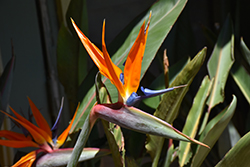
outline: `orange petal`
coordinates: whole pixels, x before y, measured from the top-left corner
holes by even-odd
[[[24,156],[17,162],[11,167],[31,167],[33,163],[36,159],[36,151],[33,151]]]
[[[38,149],[39,145],[34,142],[30,140],[26,141],[12,140],[0,140],[0,145],[3,145],[8,147],[17,148],[32,147],[37,147]]]
[[[47,122],[38,109],[35,105],[28,96],[29,103],[34,117],[38,126],[48,134],[49,134],[50,137],[52,137],[52,133],[50,129],[50,127]]]
[[[73,117],[68,127],[64,130],[62,134],[58,137],[57,142],[55,146],[55,148],[59,148],[65,141],[73,124],[75,118],[79,107],[80,105],[79,103],[77,107],[77,108]]]
[[[30,129],[31,130],[35,132],[34,135],[37,134],[43,138],[43,140],[45,139],[46,141],[53,145],[52,139],[48,133],[47,133],[43,130],[33,124],[26,119],[16,112],[15,111],[14,109],[10,107],[10,108],[17,118],[16,121],[17,119],[20,123],[21,122],[27,126],[28,126],[29,129],[28,130],[25,126],[25,128],[31,133]],[[33,136],[34,140],[36,141],[36,140],[40,140],[39,137],[38,136],[34,136],[31,134]],[[38,137],[37,139],[34,138],[34,137]],[[37,143],[41,144],[44,142],[40,143],[39,142]],[[15,119],[14,117],[10,117],[13,119],[13,118]],[[8,114],[6,113],[5,113],[6,115]],[[23,126],[21,123],[20,124]]]
[[[114,64],[113,63],[111,60],[106,48],[105,39],[104,41],[105,35],[105,20],[103,23],[102,41],[102,49],[104,58],[108,69],[110,74],[111,78],[109,78],[115,85],[119,92],[122,97],[124,97],[125,93],[124,90],[123,85],[119,78],[122,71]]]
[[[145,49],[148,31],[148,29],[150,22],[151,14],[150,12],[149,20],[147,24],[146,30],[144,29],[145,23],[145,21],[143,24],[140,29],[140,31],[127,57],[127,58],[124,69],[124,85],[127,97],[129,97],[132,93],[137,91],[140,81],[141,69],[141,65]]]
[[[23,134],[10,131],[6,130],[2,130],[1,132],[0,130],[0,137],[3,137],[10,140],[14,140],[25,141],[31,140],[33,139],[29,136],[27,137]]]
[[[94,62],[99,69],[102,74],[108,78],[109,78],[109,73],[107,68],[106,65],[103,55],[103,53],[88,39],[77,26],[71,17],[71,21],[74,27],[74,28],[78,35],[83,45]]]
[[[112,83],[114,83],[112,77],[106,64],[106,62],[104,58],[103,53],[90,41],[81,31],[77,26],[71,17],[71,21],[81,41],[83,45],[94,62],[99,69],[99,70],[101,73],[101,74],[110,79]],[[114,65],[115,71],[120,74],[122,72],[120,68]]]
[[[46,141],[44,137],[40,134],[41,130],[42,129],[36,128],[38,127],[34,128],[32,127],[34,126],[32,123],[33,126],[31,126],[25,123],[28,122],[31,124],[28,120],[27,120],[18,114],[10,107],[10,108],[13,112],[18,118],[17,120],[16,118],[12,116],[7,113],[4,112],[0,110],[0,111],[14,120],[20,124],[26,129],[28,130],[34,139],[37,143],[42,145],[42,144],[46,143]],[[25,122],[22,120],[26,120]],[[21,117],[23,118],[21,119],[20,119]]]

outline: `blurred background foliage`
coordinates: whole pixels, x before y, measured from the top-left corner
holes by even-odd
[[[59,108],[59,104],[62,96],[66,96],[67,100],[63,113],[62,120],[67,127],[68,118],[72,116],[78,101],[79,103],[93,84],[97,69],[93,64],[75,34],[69,18],[72,17],[84,33],[100,48],[101,44],[101,30],[103,19],[106,19],[106,43],[110,55],[115,54],[135,25],[143,18],[150,7],[158,1],[150,0],[146,1],[140,0],[115,1],[111,0],[104,1],[96,0],[57,0],[53,1],[43,0],[30,1],[2,0],[0,4],[0,44],[1,100],[0,106],[2,110],[7,110],[8,104],[18,111],[22,111],[24,115],[28,117],[28,103],[26,96],[30,97],[38,107],[51,125],[55,119]],[[228,69],[228,77],[225,82],[225,99],[212,110],[211,114],[206,115],[207,107],[200,112],[202,118],[207,116],[208,122],[214,118],[232,102],[233,93],[237,98],[237,106],[230,123],[204,161],[202,166],[213,166],[218,163],[229,149],[242,137],[249,131],[250,127],[249,121],[250,117],[249,113],[250,95],[249,83],[250,63],[250,52],[248,48],[250,44],[250,25],[246,21],[250,13],[249,8],[250,2],[246,0],[237,1],[231,0],[220,0],[216,1],[206,0],[189,0],[162,45],[141,82],[144,87],[160,88],[165,86],[163,72],[163,52],[166,48],[170,66],[169,75],[170,81],[187,63],[187,57],[193,58],[202,48],[207,47],[207,56],[202,66],[191,85],[180,106],[179,114],[173,123],[175,128],[182,130],[194,99],[204,77],[208,74],[212,78],[207,63],[213,52],[217,40],[224,24],[228,24],[234,35],[233,50],[235,61],[231,69]],[[146,135],[124,129],[125,147],[130,164],[142,166],[150,166],[152,162],[150,157],[145,148]],[[104,147],[108,144],[100,123],[97,123],[90,135],[87,145],[93,147]],[[18,159],[27,150],[21,149],[17,153],[2,147],[2,154],[8,152],[10,156],[1,158],[1,165],[11,164],[15,155]],[[156,98],[139,104],[139,108],[153,114],[160,100]],[[168,165],[165,161],[169,143],[167,139],[162,148],[158,166]],[[82,163],[81,166],[90,166],[101,165],[106,161],[112,161],[111,157],[100,160],[94,160]],[[16,128],[7,120],[3,123],[1,114],[1,124],[6,128]],[[168,0],[168,4],[175,4],[178,0]],[[177,158],[171,166],[178,166]],[[247,135],[241,143],[247,143]],[[14,73],[11,77],[6,77],[9,73]],[[232,113],[225,109],[225,113]],[[211,66],[216,66],[214,61]],[[72,134],[72,140],[76,137]],[[218,89],[219,93],[224,90]],[[7,87],[1,85],[12,85]],[[243,153],[247,155],[247,151]]]

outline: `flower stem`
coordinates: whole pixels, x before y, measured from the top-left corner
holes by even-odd
[[[89,122],[89,117],[88,115],[82,127],[82,129],[76,143],[68,164],[67,167],[75,167],[77,165],[78,161],[79,158],[85,145],[90,133],[91,129],[90,120]]]

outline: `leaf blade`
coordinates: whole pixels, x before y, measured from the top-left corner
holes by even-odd
[[[198,127],[203,110],[206,104],[206,101],[209,95],[211,87],[211,82],[208,77],[207,75],[203,80],[199,89],[194,99],[193,104],[186,119],[186,123],[185,124],[182,132],[187,135],[193,138],[195,138],[198,128]],[[184,142],[180,141],[179,148],[179,152],[178,156],[179,158],[179,162],[180,166],[184,166],[189,160],[191,157],[190,155],[188,158],[188,155],[192,154],[191,149],[191,144],[189,143]]]
[[[249,156],[250,144],[250,132],[249,132],[241,138],[232,149],[230,149],[223,159],[216,165],[216,167],[229,166],[248,166],[250,162]]]
[[[218,139],[221,134],[228,124],[232,117],[236,108],[237,100],[236,96],[233,95],[233,97],[232,101],[228,107],[227,107],[209,122],[203,132],[199,139],[199,141],[201,141],[207,144],[212,148],[215,143]],[[202,148],[198,146],[197,150],[191,164],[192,167],[200,166],[210,150],[205,150]],[[213,136],[212,138],[209,136]]]
[[[234,62],[234,37],[232,23],[232,22],[229,16],[227,18],[223,26],[212,54],[208,62],[207,66],[210,78],[215,78],[214,81],[214,85],[212,90],[207,105],[208,103],[209,109],[208,107],[208,112],[210,112],[213,107],[218,104],[224,101],[224,89],[226,82],[230,69]]]

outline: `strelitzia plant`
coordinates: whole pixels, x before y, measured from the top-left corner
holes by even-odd
[[[123,127],[144,133],[149,134],[157,135],[168,138],[172,138],[178,140],[189,141],[208,147],[208,146],[187,136],[176,129],[166,122],[156,117],[146,113],[132,106],[136,102],[145,98],[159,95],[175,89],[176,88],[184,87],[185,85],[178,86],[166,89],[155,91],[140,87],[144,95],[139,97],[136,92],[139,86],[140,82],[141,65],[144,54],[151,16],[150,12],[148,21],[145,27],[145,20],[141,27],[138,35],[127,57],[124,68],[124,72],[112,62],[107,50],[105,42],[105,19],[103,23],[102,36],[102,51],[99,50],[80,30],[72,19],[71,20],[74,27],[83,45],[94,62],[99,69],[100,73],[109,79],[116,87],[118,91],[118,102],[114,103],[96,104],[92,109],[89,118],[90,129],[98,118],[114,123]],[[80,136],[76,145],[75,148],[81,150],[86,140],[86,132],[84,132],[84,139]],[[67,166],[74,166],[77,160],[73,158]],[[73,155],[77,158],[77,153]],[[86,128],[85,124],[83,128]]]
[[[75,113],[68,127],[64,130],[60,136],[57,135],[57,131],[63,103],[62,103],[57,119],[51,130],[47,122],[33,102],[28,98],[31,110],[38,126],[35,125],[16,112],[13,108],[10,107],[11,110],[15,116],[15,117],[3,111],[0,111],[13,120],[22,130],[24,134],[6,130],[0,130],[0,137],[6,138],[0,140],[0,145],[4,145],[4,146],[16,148],[34,147],[39,149],[32,151],[26,155],[22,157],[19,161],[14,164],[13,167],[28,167],[32,166],[35,161],[37,160],[36,166],[44,166],[45,164],[51,166],[51,165],[56,166],[65,165],[72,151],[72,148],[60,148],[64,143],[67,138],[72,125],[76,115]],[[83,152],[88,155],[93,154],[89,156],[85,156],[82,160],[89,159],[95,156],[94,154],[98,153],[100,149],[90,148],[85,148]],[[42,159],[37,159],[39,153],[42,153]],[[54,160],[59,157],[60,161],[56,161]],[[105,153],[108,153],[108,150],[104,150]]]

